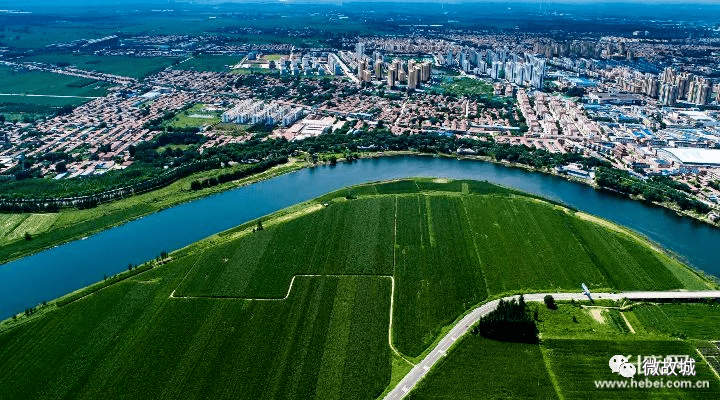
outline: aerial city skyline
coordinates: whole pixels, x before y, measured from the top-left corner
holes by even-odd
[[[0,5],[0,398],[400,399],[492,399],[719,398],[720,391],[720,265],[720,6],[714,2],[638,1],[389,2],[305,1],[134,1],[54,3],[38,0]]]

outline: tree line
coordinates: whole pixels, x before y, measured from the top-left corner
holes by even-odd
[[[220,174],[220,175],[202,180],[193,180],[190,186],[192,190],[198,190],[224,183],[241,179],[267,170],[278,165],[288,163],[288,157],[279,157],[262,161],[246,168],[227,173]]]
[[[701,214],[706,214],[712,210],[708,205],[685,194],[682,190],[689,192],[690,188],[686,184],[676,182],[666,177],[654,177],[650,178],[645,181],[633,176],[626,171],[605,167],[601,167],[596,170],[596,182],[600,187],[608,189],[628,195],[641,196],[648,202],[670,202],[674,203],[683,210],[693,210]]]
[[[522,294],[518,300],[514,299],[507,301],[502,298],[499,302],[497,308],[481,318],[471,331],[475,335],[479,335],[483,337],[495,340],[524,343],[537,343],[539,340],[538,335],[539,331],[526,303]]]

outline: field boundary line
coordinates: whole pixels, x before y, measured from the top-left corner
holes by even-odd
[[[708,361],[706,358],[699,349],[695,348],[696,351],[701,357],[709,368],[720,381],[720,376],[712,364],[708,362]]]
[[[557,377],[551,367],[546,353],[547,349],[540,345],[540,352],[543,359],[544,365],[554,389],[555,392],[558,397],[558,400],[564,400],[564,396],[563,396],[561,391],[560,386],[557,380]]]
[[[287,300],[292,291],[296,278],[321,277],[357,277],[380,278],[390,278],[394,287],[394,278],[392,275],[370,274],[295,274],[291,279],[287,292],[283,298],[270,298],[234,296],[212,295],[192,295],[186,296],[180,295],[176,295],[172,292],[169,297],[176,299],[207,299],[230,300],[266,301],[280,301]]]
[[[636,332],[630,322],[627,318],[624,313],[620,312],[620,314],[623,318],[625,322],[631,333],[636,334]]]
[[[188,270],[178,284],[173,290],[169,296],[171,298],[175,297],[174,294],[176,290],[180,287],[190,273],[196,266],[200,259],[202,259],[203,254],[200,254],[196,261],[193,264]]]
[[[395,280],[393,275],[352,274],[297,274],[292,277],[287,293],[283,298],[256,298],[233,296],[223,296],[211,295],[205,296],[201,295],[189,296],[176,296],[174,289],[168,298],[175,299],[204,299],[227,300],[265,301],[283,301],[288,299],[292,291],[296,278],[321,277],[352,277],[375,278],[386,278],[390,279],[391,283],[390,310],[389,312],[390,316],[388,330],[388,343],[392,351],[412,366],[416,366],[400,353],[394,346],[392,342],[392,323],[394,303]]]

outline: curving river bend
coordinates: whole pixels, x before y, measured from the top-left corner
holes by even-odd
[[[720,230],[688,218],[680,217],[672,211],[631,200],[621,196],[595,190],[589,186],[544,174],[478,161],[415,156],[364,159],[348,164],[342,164],[305,169],[173,207],[78,241],[68,243],[0,266],[0,320],[44,301],[50,300],[125,270],[128,263],[139,264],[155,257],[162,251],[171,251],[185,246],[208,236],[281,209],[343,187],[364,182],[416,176],[483,180],[518,189],[561,202],[636,230],[675,253],[692,266],[720,277],[720,262],[717,257],[720,246]]]

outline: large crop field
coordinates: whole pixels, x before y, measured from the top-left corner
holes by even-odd
[[[227,72],[233,66],[242,60],[243,57],[219,55],[201,55],[186,59],[174,66],[173,69],[202,71],[223,72]]]
[[[180,59],[169,57],[137,57],[115,56],[100,56],[80,54],[66,54],[50,53],[30,57],[26,60],[54,64],[59,64],[66,63],[72,66],[83,70],[94,71],[135,78],[141,78],[161,70],[176,63]]]
[[[556,378],[563,397],[567,399],[601,398],[610,399],[717,399],[720,395],[720,382],[698,354],[690,343],[680,341],[624,340],[615,341],[603,340],[558,340],[553,339],[544,341],[543,345],[548,368]],[[666,377],[667,380],[706,380],[711,383],[709,389],[697,389],[669,388],[646,390],[635,388],[597,390],[594,380],[627,380],[617,374],[613,374],[609,366],[610,357],[617,355],[631,355],[630,361],[636,360],[638,355],[645,356],[688,355],[696,360],[696,375],[687,377],[679,376]],[[634,379],[639,380],[645,379],[644,375],[638,374]]]
[[[634,314],[644,331],[651,334],[666,334],[697,339],[720,340],[720,309],[717,304],[664,304],[658,305],[649,304],[636,307],[630,314]]]
[[[419,385],[407,398],[412,400],[427,399],[553,399],[557,398],[538,345],[500,342],[476,336],[470,336],[462,341]]]
[[[47,95],[75,96],[84,97],[100,97],[105,95],[108,84],[104,82],[100,82],[88,79],[69,76],[40,71],[15,70],[4,66],[0,66],[0,80],[3,84],[0,90],[2,93],[15,95],[24,94]],[[1,97],[0,101],[11,101]]]
[[[26,118],[33,120],[41,117],[54,114],[57,109],[67,105],[76,106],[89,101],[94,97],[103,97],[107,92],[109,83],[40,71],[15,70],[5,66],[0,66],[0,81],[3,85],[0,89],[0,112],[10,121],[20,121]]]
[[[397,374],[399,354],[412,361],[421,355],[456,318],[491,296],[520,291],[574,290],[584,281],[594,289],[694,289],[707,287],[706,282],[685,267],[625,231],[596,224],[564,208],[482,182],[419,179],[364,185],[344,189],[262,219],[262,230],[255,221],[214,236],[171,254],[171,260],[100,290],[58,308],[53,302],[37,316],[0,325],[0,386],[9,398],[343,398],[364,399],[378,397]],[[520,397],[537,385],[539,398],[556,393],[546,382],[553,377],[541,366],[545,359],[538,346],[509,346],[475,338],[479,342],[458,347],[460,365],[449,361],[440,368],[437,376],[497,376],[489,381],[467,385],[465,397],[487,392],[498,398]],[[41,231],[52,220],[0,218],[0,228],[5,236],[23,226]],[[499,375],[508,375],[517,362],[524,363],[533,382],[499,382]],[[432,397],[446,390],[444,378],[437,387],[429,385],[419,398]],[[552,370],[567,368],[562,347],[558,347]],[[477,371],[467,363],[478,359]]]

